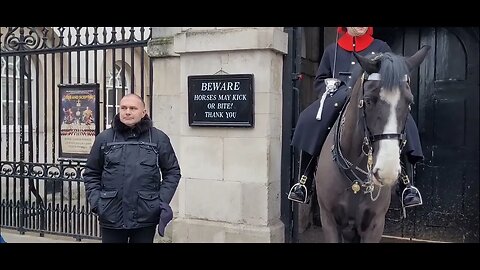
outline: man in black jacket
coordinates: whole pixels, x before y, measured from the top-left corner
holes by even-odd
[[[181,177],[179,165],[173,148],[167,135],[158,129],[152,127],[152,123],[146,112],[144,101],[138,95],[128,94],[121,99],[120,106],[120,113],[115,116],[112,127],[102,132],[97,136],[90,153],[83,176],[85,181],[86,193],[93,212],[99,215],[103,243],[118,242],[140,243],[141,242],[152,243],[161,212],[161,204],[169,204],[173,197]]]

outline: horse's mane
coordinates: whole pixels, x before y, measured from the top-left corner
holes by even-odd
[[[402,82],[405,82],[405,75],[408,75],[408,68],[405,60],[403,56],[399,56],[392,53],[385,53],[380,57],[379,61],[381,61],[380,68],[379,72],[382,79],[381,82],[381,87],[385,89],[393,89],[400,86]]]
[[[389,52],[384,54],[370,55],[366,56],[366,57],[375,61],[380,61],[380,68],[378,72],[382,79],[380,82],[382,87],[385,89],[392,89],[396,87],[399,87],[404,80],[404,76],[409,73],[407,65],[404,57]],[[364,70],[360,65],[356,65],[351,72],[351,78],[346,85],[353,88],[355,84],[362,74]]]

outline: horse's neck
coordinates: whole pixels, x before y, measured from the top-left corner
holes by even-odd
[[[360,110],[358,107],[357,100],[356,96],[352,96],[347,106],[345,113],[340,120],[339,125],[343,122],[342,132],[342,136],[340,140],[340,143],[344,156],[351,160],[358,158],[361,154],[361,150],[363,139],[363,129],[362,122],[360,118]]]

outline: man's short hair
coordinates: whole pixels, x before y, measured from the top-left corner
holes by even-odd
[[[142,103],[145,108],[145,103],[143,99],[143,98],[138,95],[134,93],[128,93],[130,94],[126,94],[123,98],[122,96],[122,99],[129,96],[134,96],[138,98]]]

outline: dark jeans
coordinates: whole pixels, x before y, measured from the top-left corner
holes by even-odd
[[[152,227],[147,227],[136,229],[112,229],[102,228],[102,243],[153,243],[155,232],[156,226],[150,226]]]
[[[6,243],[6,242],[3,238],[1,234],[0,235],[0,243]]]

